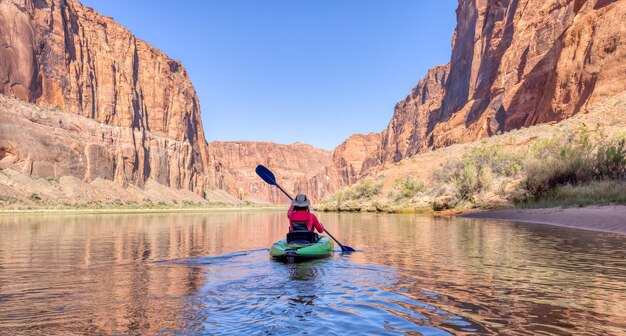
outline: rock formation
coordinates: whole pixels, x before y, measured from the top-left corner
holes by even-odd
[[[437,113],[440,108],[445,92],[445,86],[449,71],[449,64],[432,68],[405,99],[396,104],[393,117],[388,127],[382,134],[382,141],[381,145],[385,150],[381,159],[385,162],[395,162],[418,153],[421,142],[427,136],[435,121],[440,117]]]
[[[377,133],[371,133],[367,135],[357,134],[350,137],[343,143],[334,149],[329,164],[311,178],[306,180],[299,179],[296,185],[299,190],[303,190],[315,200],[321,200],[330,193],[341,188],[355,183],[362,178],[370,167],[370,164],[376,165],[376,162],[367,162],[368,158],[372,153],[377,151],[380,146],[381,136]]]
[[[333,152],[332,165],[322,174],[309,181],[309,188],[322,196],[350,184],[389,165],[417,154],[458,143],[475,141],[498,133],[542,123],[569,118],[597,102],[623,92],[626,86],[626,1],[604,0],[474,0],[459,0],[451,60],[449,64],[432,68],[405,99],[396,104],[393,116],[387,128],[377,135],[353,136]],[[344,149],[348,146],[368,148],[351,154],[351,168],[347,169]],[[380,138],[376,147],[368,140]]]
[[[302,144],[284,145],[246,142],[206,143],[200,118],[198,99],[183,66],[134,36],[120,25],[73,0],[0,0],[0,93],[42,106],[54,107],[73,116],[67,118],[35,111],[15,113],[0,110],[0,168],[11,168],[33,177],[54,178],[69,176],[87,182],[99,179],[112,180],[121,185],[142,186],[151,181],[203,195],[208,189],[219,188],[239,197],[280,203],[286,201],[278,191],[262,183],[253,172],[258,163],[267,165],[278,173],[286,190],[306,193],[317,200],[374,172],[410,156],[457,143],[474,141],[501,132],[571,117],[595,103],[624,91],[626,84],[626,0],[459,0],[456,29],[450,63],[430,70],[407,97],[396,105],[392,119],[384,132],[352,136],[331,153]]]
[[[256,175],[255,169],[258,164],[263,164],[274,172],[280,185],[293,196],[297,193],[306,193],[315,200],[319,194],[313,194],[305,183],[330,165],[331,153],[306,144],[298,143],[287,145],[263,142],[211,142],[208,149],[219,161],[221,171],[234,182],[228,183],[231,188],[228,192],[242,199],[278,203],[285,203],[289,200],[275,187],[268,185]]]
[[[0,208],[19,208],[35,206],[53,206],[111,204],[115,206],[145,203],[179,205],[213,202],[238,204],[242,202],[221,189],[205,189],[204,198],[188,190],[169,187],[155,178],[148,178],[142,186],[114,181],[114,150],[118,148],[134,148],[130,128],[103,124],[95,120],[56,109],[34,105],[12,98],[0,95],[0,140],[4,145],[0,151]],[[149,146],[150,166],[159,168],[165,157],[170,162],[184,162],[185,156],[189,155],[191,147],[186,143],[146,131],[142,135]],[[177,166],[170,169],[182,169]]]
[[[459,0],[451,60],[448,65],[433,68],[406,99],[397,104],[390,124],[382,134],[381,148],[369,159],[377,161],[380,166],[429,150],[443,147],[456,143],[471,141],[519,128],[568,118],[601,100],[624,91],[626,84],[626,2],[613,0],[500,0]]]
[[[201,195],[210,187],[225,187],[226,179],[214,170],[216,164],[209,155],[200,118],[199,103],[192,85],[182,65],[148,44],[138,39],[122,26],[73,0],[1,0],[0,8],[0,93],[40,105],[55,107],[63,111],[97,121],[101,126],[101,138],[92,138],[92,134],[85,134],[85,142],[73,144],[71,148],[48,146],[65,142],[56,135],[30,133],[16,134],[17,129],[5,124],[5,129],[0,135],[0,159],[3,167],[15,167],[33,176],[57,178],[64,175],[71,175],[88,181],[101,178],[142,186],[149,177],[166,186],[191,190]],[[64,129],[71,128],[73,132],[85,132],[80,121],[72,125],[60,117],[58,126]]]
[[[320,199],[341,188],[352,184],[386,166],[417,154],[458,143],[475,141],[498,133],[542,123],[569,118],[596,102],[624,91],[626,83],[626,2],[606,0],[499,0],[460,0],[457,12],[457,26],[453,39],[453,49],[450,63],[432,68],[405,99],[396,104],[393,116],[387,128],[379,134],[354,135],[334,150],[330,164],[309,180],[298,179],[296,186],[316,199]]]
[[[254,171],[258,164],[263,164],[272,170],[276,175],[282,187],[291,194],[304,193],[314,202],[319,202],[327,195],[334,191],[357,182],[370,167],[366,161],[369,155],[377,150],[380,146],[381,139],[379,133],[372,133],[367,135],[357,134],[352,136],[331,152],[300,143],[286,145],[263,142],[209,142],[209,152],[215,157],[224,176],[228,178],[228,182],[224,184],[227,191],[240,199],[276,203],[284,203],[289,200],[276,188],[268,185],[259,178]]]

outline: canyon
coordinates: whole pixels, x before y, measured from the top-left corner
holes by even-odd
[[[388,126],[379,133],[353,135],[331,152],[298,143],[289,145],[253,142],[206,142],[196,93],[183,65],[136,37],[121,25],[74,0],[0,0],[0,93],[5,96],[0,103],[0,167],[7,177],[0,180],[0,190],[22,200],[27,193],[10,181],[18,179],[68,181],[85,188],[105,182],[114,189],[171,189],[171,197],[161,197],[159,201],[175,201],[180,191],[189,192],[188,199],[285,203],[287,199],[254,176],[254,166],[263,164],[278,172],[286,190],[308,194],[316,202],[336,191],[396,165],[408,158],[455,144],[471,142],[502,133],[539,124],[563,120],[590,109],[593,105],[624,92],[626,78],[626,2],[611,0],[459,0],[450,63],[431,68],[406,98],[397,103]],[[83,199],[75,193],[60,192],[49,196],[50,200]],[[128,197],[151,198],[154,193]]]

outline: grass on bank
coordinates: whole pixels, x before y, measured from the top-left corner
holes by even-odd
[[[266,209],[273,209],[278,208],[272,204],[255,203],[248,201],[243,201],[237,204],[233,204],[224,202],[199,202],[187,201],[157,202],[147,199],[139,202],[135,201],[127,201],[115,200],[110,202],[96,201],[71,203],[67,202],[56,204],[46,203],[39,197],[30,197],[33,201],[33,205],[21,205],[17,207],[0,209],[0,214],[5,213],[57,212],[101,212],[105,213],[128,212],[167,212],[190,211],[205,211],[229,209],[237,210]]]
[[[420,198],[424,189],[424,183],[411,176],[406,176],[395,181],[393,189],[388,192],[386,197],[381,196],[381,192],[383,188],[382,184],[370,180],[366,180],[356,184],[332,195],[318,206],[318,210],[325,211],[344,211],[385,212],[390,213],[412,211],[421,212],[425,210],[423,206],[419,207],[411,206],[415,198]]]
[[[609,180],[607,181],[594,181],[581,185],[573,185],[569,184],[556,187],[541,197],[519,202],[517,205],[522,208],[535,208],[566,207],[583,206],[603,204],[626,204],[626,182],[622,181]]]
[[[416,179],[412,176],[406,176],[406,177],[398,179],[395,181],[393,190],[389,191],[388,197],[397,202],[409,200],[417,195],[424,190],[424,183],[421,181]]]
[[[484,145],[473,149],[469,152],[463,155],[461,159],[447,162],[443,167],[432,174],[432,179],[435,184],[442,186],[448,186],[455,191],[457,202],[463,201],[475,202],[480,195],[484,192],[491,189],[496,185],[502,186],[505,179],[514,177],[518,175],[522,169],[523,161],[521,155],[507,152],[501,144],[494,145]]]
[[[552,206],[580,206],[598,204],[624,203],[626,196],[625,190],[626,180],[626,149],[624,136],[610,137],[599,129],[593,130],[582,128],[572,132],[558,133],[552,138],[539,140],[532,144],[525,150],[508,151],[501,145],[484,145],[473,150],[466,154],[459,160],[449,163],[433,175],[436,183],[452,185],[455,195],[451,200],[450,209],[466,201],[466,207],[488,207],[489,203],[497,200],[521,206],[547,207]]]
[[[325,210],[329,208],[333,208],[340,211],[360,211],[377,199],[379,194],[382,189],[382,184],[369,181],[364,181],[338,192],[334,194],[317,208],[320,210]]]
[[[515,205],[526,207],[582,206],[596,204],[626,204],[626,133],[609,136],[600,129],[590,130],[584,127],[573,131],[556,133],[552,138],[537,140],[526,148],[507,148],[502,144],[484,144],[470,150],[458,159],[449,161],[432,174],[428,187],[409,176],[395,182],[393,189],[385,196],[381,195],[382,185],[369,181],[362,182],[330,197],[321,208],[326,210],[399,212],[404,211],[423,211],[425,202],[433,211],[460,210],[471,208],[492,208]],[[368,189],[366,197],[352,190]],[[350,198],[346,195],[359,195]]]

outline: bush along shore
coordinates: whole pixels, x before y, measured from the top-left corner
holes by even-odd
[[[553,132],[550,137],[532,139],[524,144],[511,146],[502,141],[503,135],[499,135],[476,146],[468,146],[458,158],[449,160],[433,171],[428,178],[422,181],[411,175],[399,177],[392,184],[384,185],[381,181],[385,176],[380,174],[331,195],[318,206],[319,210],[328,211],[407,212],[462,212],[473,208],[490,209],[513,207],[529,208],[582,206],[596,204],[626,204],[626,131],[616,132],[609,135],[600,127],[594,128],[581,127]]]

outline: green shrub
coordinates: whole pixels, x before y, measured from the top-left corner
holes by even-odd
[[[601,179],[612,179],[617,180],[626,178],[626,154],[625,139],[621,139],[612,144],[610,143],[601,145],[598,149],[595,158],[595,162],[594,164],[596,172]]]
[[[364,200],[362,199],[370,200],[379,195],[382,188],[382,184],[376,184],[370,181],[365,181],[355,185],[349,189],[346,195],[348,199],[353,200]]]
[[[530,148],[529,157],[524,166],[524,173],[525,177],[521,186],[528,192],[530,197],[542,197],[555,188],[565,185],[582,185],[595,180],[615,180],[624,178],[626,174],[626,149],[624,145],[624,139],[614,139],[608,140],[604,134],[597,132],[591,132],[584,129],[578,132],[548,140],[539,141]]]
[[[595,204],[608,204],[615,203],[622,204],[626,203],[626,182],[613,180],[599,180],[580,185],[574,185],[568,184],[556,187],[548,191],[541,197],[524,201],[517,204],[522,207],[531,208],[556,207],[565,206],[583,206]]]
[[[461,157],[460,159],[448,162],[439,170],[433,174],[433,179],[440,184],[449,184],[455,187],[457,195],[460,199],[470,201],[474,200],[476,194],[480,193],[490,188],[494,177],[511,177],[519,174],[522,166],[521,156],[511,153],[507,153],[502,145],[483,145],[475,148]]]
[[[362,182],[335,193],[322,203],[321,208],[328,208],[327,203],[332,208],[342,211],[360,211],[363,203],[371,202],[378,197],[382,188],[382,184],[378,183],[374,183],[371,181],[364,181]]]
[[[394,184],[394,190],[390,191],[389,196],[390,197],[394,198],[395,202],[404,199],[409,199],[413,197],[419,193],[424,189],[424,183],[416,179],[411,176],[406,177],[397,179]]]
[[[473,200],[475,195],[487,189],[491,186],[491,171],[489,167],[478,167],[472,164],[466,164],[458,173],[453,183],[457,191],[458,196],[463,200]]]
[[[507,152],[503,146],[499,144],[493,145],[483,145],[475,148],[463,156],[462,161],[465,165],[474,165],[479,171],[487,168],[496,175],[501,176],[514,176],[520,172],[522,165],[522,160],[520,156],[514,153]]]

